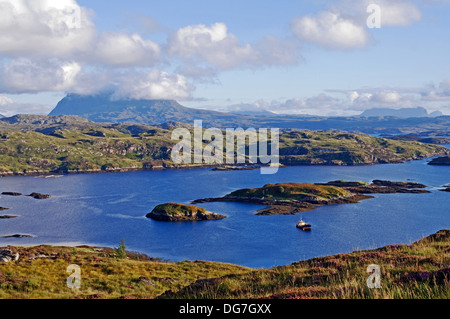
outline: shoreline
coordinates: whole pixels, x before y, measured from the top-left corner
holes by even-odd
[[[229,171],[244,171],[253,170],[256,168],[245,168],[251,165],[261,165],[255,169],[268,166],[266,165],[246,163],[244,164],[196,164],[180,165],[176,164],[166,165],[161,165],[150,167],[129,167],[117,168],[97,169],[75,170],[55,170],[49,171],[43,170],[39,170],[16,172],[9,171],[5,172],[0,172],[0,177],[27,176],[40,176],[44,177],[56,175],[84,174],[97,173],[114,173],[140,171],[152,171],[173,170],[205,168],[209,168],[214,169],[214,171],[222,172]],[[298,166],[366,166],[392,164],[402,164],[406,162],[417,161],[429,159],[444,155],[433,155],[433,156],[417,159],[413,159],[394,161],[389,162],[353,163],[312,163],[290,164],[280,163],[278,168]],[[236,168],[229,168],[230,165]]]
[[[157,260],[166,263],[200,262],[214,263],[219,264],[226,264],[235,266],[244,267],[255,270],[267,270],[282,267],[290,266],[300,262],[304,262],[320,258],[330,258],[334,256],[348,255],[355,253],[375,251],[379,251],[387,247],[393,247],[405,245],[410,245],[430,237],[433,237],[442,232],[450,232],[450,229],[444,227],[434,232],[427,234],[421,234],[417,240],[400,243],[397,242],[389,244],[369,248],[353,249],[347,252],[338,252],[310,257],[296,260],[286,264],[261,267],[253,267],[231,262],[202,259],[184,259],[174,260],[163,257],[151,256],[144,252],[132,250],[126,250],[127,253],[136,254],[146,256],[151,260]],[[15,244],[11,245],[0,245],[0,250],[7,249],[15,249],[19,248],[24,249],[30,249],[44,247],[48,248],[63,249],[72,248],[81,249],[85,248],[94,250],[99,249],[114,251],[119,248],[115,246],[100,245],[89,243],[84,243],[80,242],[72,245],[68,243],[52,244],[44,243],[25,245],[19,245]]]

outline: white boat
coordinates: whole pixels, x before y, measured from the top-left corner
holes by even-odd
[[[307,231],[311,230],[311,225],[302,220],[301,220],[297,223],[296,227],[302,230]]]

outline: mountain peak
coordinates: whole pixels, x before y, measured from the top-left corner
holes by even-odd
[[[219,117],[230,116],[230,114],[213,111],[190,108],[183,106],[174,100],[165,100],[161,99],[149,100],[123,99],[119,100],[114,98],[112,94],[106,93],[91,95],[67,94],[48,115],[75,115],[80,116],[95,122],[123,123],[144,124],[157,124],[169,122],[182,122],[193,123],[194,120],[203,119],[207,123],[211,122]],[[240,117],[237,115],[233,115],[235,120]]]

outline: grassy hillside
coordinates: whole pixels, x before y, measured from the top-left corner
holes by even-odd
[[[338,298],[363,299],[369,298],[432,299],[450,299],[450,230],[444,230],[410,245],[395,245],[367,251],[357,251],[352,253],[316,258],[295,263],[291,265],[227,276],[211,280],[198,281],[176,292],[164,293],[163,298],[211,298],[215,299],[252,298],[286,298],[290,299],[319,298],[334,299]],[[367,279],[369,275],[366,268],[373,263],[381,268],[380,289],[368,289],[367,284]]]
[[[193,130],[192,126],[175,123],[157,126],[121,124],[94,123],[81,118],[64,116],[56,117],[23,115],[0,120],[0,174],[78,171],[92,171],[126,169],[160,168],[173,166],[170,154],[172,147],[178,142],[171,140],[172,129],[180,125]],[[441,146],[421,143],[416,141],[398,141],[374,137],[362,134],[354,134],[335,131],[286,130],[280,134],[280,163],[287,165],[307,164],[312,165],[350,165],[397,162],[423,158],[438,155],[450,154],[449,150]],[[211,141],[204,140],[204,146]]]
[[[19,260],[6,263],[0,261],[0,298],[18,298],[22,299],[37,298],[55,299],[62,298],[101,298],[105,299],[122,298],[205,298],[214,299],[267,298],[383,298],[446,299],[450,298],[450,230],[443,230],[410,245],[394,245],[377,249],[315,258],[284,266],[267,269],[252,269],[229,264],[202,261],[166,262],[140,254],[125,251],[121,248],[65,247],[40,246],[36,247],[9,247],[13,253],[19,252]],[[66,280],[69,275],[66,271],[69,264],[78,264],[81,268],[81,288],[72,290],[67,287]],[[369,289],[366,284],[369,274],[366,270],[370,264],[377,264],[381,270],[381,289]]]
[[[153,298],[168,290],[176,291],[200,279],[218,277],[230,274],[249,272],[248,268],[227,264],[198,261],[187,261],[174,263],[150,258],[145,255],[130,252],[126,252],[126,258],[119,258],[123,255],[118,251],[112,248],[39,246],[30,248],[18,247],[11,248],[14,252],[18,252],[20,256],[18,261],[7,263],[0,262],[0,298],[34,299],[89,298],[117,298],[121,297],[142,298]],[[66,272],[70,264],[75,264],[81,267],[81,289],[70,290],[67,286],[66,281],[70,274]]]
[[[399,141],[375,137],[369,135],[361,134],[348,133],[337,131],[317,131],[293,130],[280,135],[280,150],[281,162],[286,165],[305,164],[327,164],[332,165],[361,164],[397,162],[408,160],[421,159],[440,152],[448,153],[448,150],[440,146],[426,144],[415,141]]]

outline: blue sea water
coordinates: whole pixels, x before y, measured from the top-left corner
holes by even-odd
[[[118,247],[123,237],[128,250],[142,252],[152,256],[175,261],[186,260],[205,260],[225,262],[258,268],[289,264],[293,262],[314,257],[374,248],[390,244],[408,244],[441,229],[450,229],[450,193],[439,191],[442,186],[450,183],[450,167],[427,165],[428,159],[397,164],[387,164],[368,166],[298,166],[282,168],[274,175],[262,175],[259,170],[239,171],[213,171],[207,168],[198,169],[65,175],[59,178],[38,178],[33,176],[0,178],[0,192],[11,191],[26,194],[33,192],[51,194],[51,199],[39,200],[26,196],[0,196],[0,206],[11,208],[1,215],[17,215],[17,218],[0,220],[0,236],[16,234],[31,234],[34,238],[0,238],[0,246],[49,244],[58,245],[92,245]],[[359,203],[325,206],[298,215],[286,216],[256,216],[255,211],[263,207],[258,205],[238,203],[206,203],[197,205],[227,216],[224,220],[180,223],[170,223],[154,221],[145,217],[157,204],[168,202],[190,203],[194,199],[222,196],[239,188],[260,187],[268,183],[289,182],[326,182],[337,179],[371,181],[375,179],[418,182],[427,185],[431,193],[425,194],[375,194],[375,198],[364,200]],[[312,224],[312,232],[299,231],[295,226],[300,217]]]

